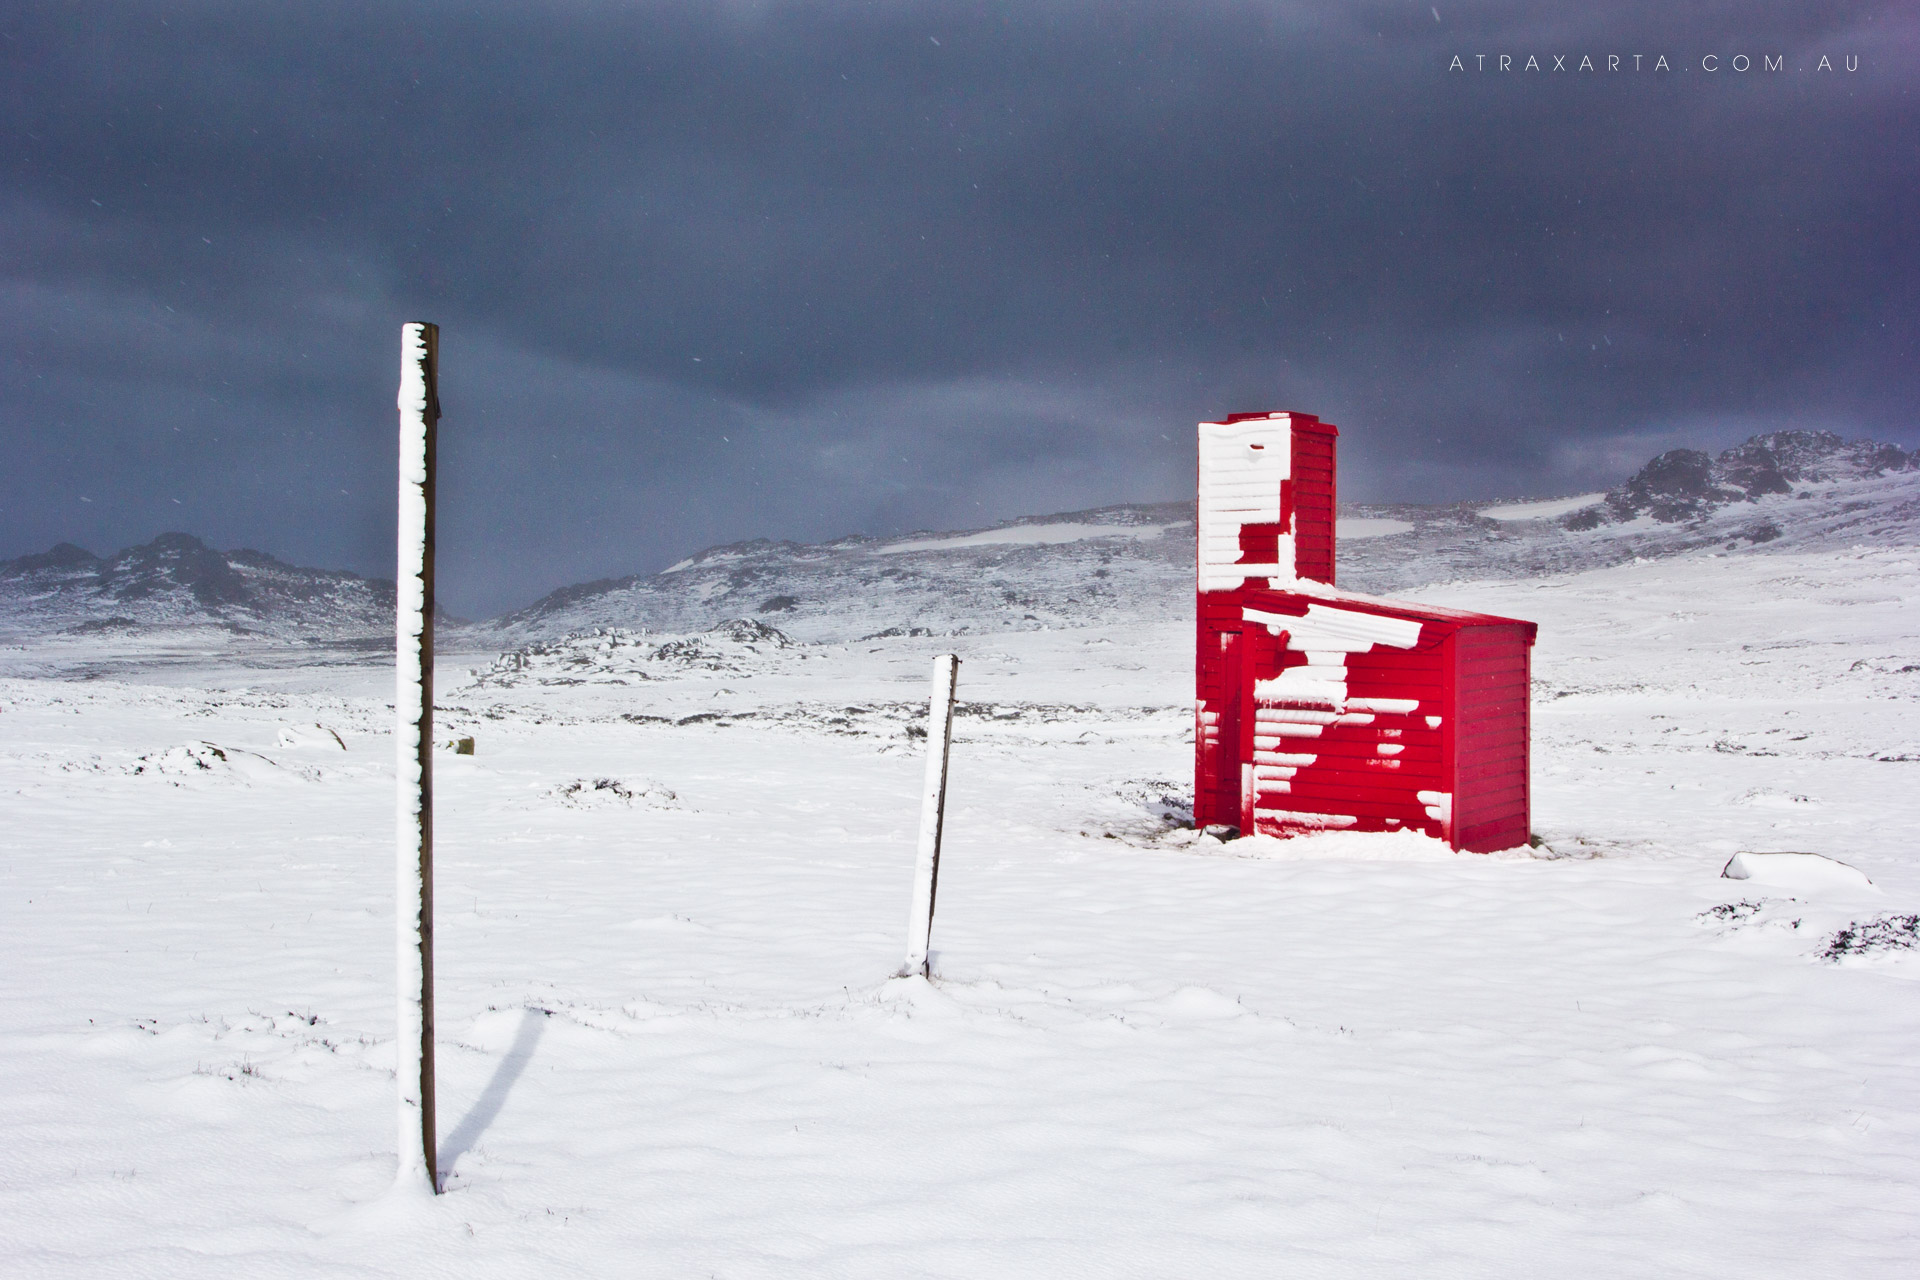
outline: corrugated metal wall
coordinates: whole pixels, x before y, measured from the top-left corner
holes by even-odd
[[[1452,658],[1438,635],[1414,649],[1345,655],[1348,696],[1341,704],[1294,699],[1283,702],[1256,701],[1254,759],[1259,792],[1255,830],[1275,835],[1317,823],[1301,820],[1304,814],[1353,820],[1323,824],[1348,829],[1376,831],[1414,829],[1445,839],[1445,825],[1419,793],[1447,791],[1449,774],[1443,731],[1447,698],[1447,667]],[[1307,655],[1283,651],[1261,677],[1305,661]],[[1358,710],[1381,702],[1417,704],[1410,710]]]
[[[1302,577],[1330,584],[1335,583],[1335,518],[1336,504],[1335,445],[1338,429],[1305,415],[1294,415],[1290,492],[1283,496],[1283,521],[1289,514],[1295,537],[1297,573]]]
[[[1529,836],[1530,649],[1525,626],[1509,625],[1464,627],[1454,637],[1456,704],[1454,805],[1455,847],[1478,851],[1500,850],[1526,843]]]

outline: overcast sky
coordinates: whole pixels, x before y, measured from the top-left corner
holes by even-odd
[[[1009,516],[1191,496],[1194,422],[1238,410],[1294,407],[1342,426],[1342,497],[1357,501],[1561,494],[1614,483],[1655,451],[1797,425],[1920,445],[1920,19],[1913,4],[1043,4],[231,4],[0,3],[0,558],[71,540],[103,554],[175,528],[301,562],[391,577],[398,330],[410,318],[442,325],[441,599],[458,613],[496,613],[567,582],[652,570],[717,541],[979,526]]]

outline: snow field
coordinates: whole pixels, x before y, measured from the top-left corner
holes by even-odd
[[[383,1200],[393,1176],[392,762],[381,667],[240,666],[230,650],[160,666],[89,659],[98,679],[0,681],[0,788],[8,797],[0,923],[0,1270],[9,1275],[377,1276],[1530,1275],[1810,1275],[1911,1262],[1920,1221],[1914,952],[1820,958],[1839,929],[1916,910],[1915,848],[1913,552],[1670,560],[1529,582],[1454,583],[1423,598],[1538,619],[1534,822],[1553,857],[1436,856],[1405,841],[1199,842],[1155,812],[1190,785],[1189,623],[783,649],[750,669],[696,670],[629,685],[462,684],[463,661],[442,656],[438,735],[474,733],[478,755],[436,757],[441,1154],[449,1192],[429,1204]],[[923,761],[900,705],[925,703],[927,656],[951,647],[963,657],[931,983],[885,980],[899,962]],[[1739,849],[1819,851],[1860,868],[1878,892],[1800,891],[1717,877]],[[215,743],[240,764],[132,771],[189,743]],[[281,745],[284,726],[333,728],[347,750]]]
[[[1336,536],[1342,540],[1393,536],[1413,531],[1416,526],[1409,521],[1381,518],[1349,517],[1336,520]]]
[[[1606,498],[1606,493],[1590,493],[1566,498],[1506,504],[1481,509],[1476,513],[1481,517],[1504,522],[1547,519],[1564,515],[1596,505]]]
[[[1018,525],[961,535],[895,542],[873,547],[871,553],[881,555],[928,551],[939,551],[982,546],[1052,544],[1102,538],[1156,539],[1178,525],[1120,525],[1061,522]]]

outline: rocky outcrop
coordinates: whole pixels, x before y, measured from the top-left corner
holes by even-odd
[[[1573,530],[1592,529],[1606,522],[1624,522],[1646,515],[1663,524],[1694,520],[1730,503],[1755,502],[1768,495],[1793,493],[1800,486],[1920,469],[1920,453],[1911,455],[1895,445],[1846,440],[1831,431],[1795,431],[1762,434],[1713,456],[1696,449],[1676,449],[1657,456],[1621,486],[1611,491],[1602,505],[1572,514],[1564,523]]]

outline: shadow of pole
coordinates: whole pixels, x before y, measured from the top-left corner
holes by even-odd
[[[478,1100],[441,1143],[439,1166],[442,1185],[449,1179],[457,1162],[469,1152],[499,1114],[515,1083],[531,1060],[543,1032],[547,1014],[540,1009],[526,1008],[514,1040]]]

